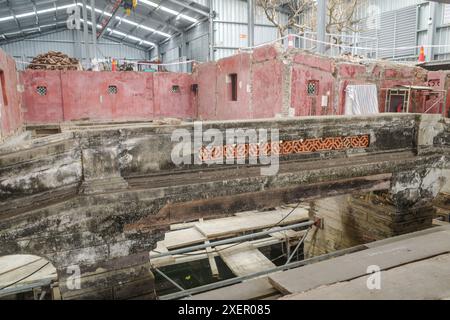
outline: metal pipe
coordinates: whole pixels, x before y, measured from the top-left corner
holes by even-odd
[[[277,232],[294,228],[308,227],[314,224],[313,220],[301,223],[295,224],[283,227],[279,227],[272,229],[242,236],[237,237],[228,239],[211,242],[208,244],[203,244],[175,250],[168,252],[161,253],[154,256],[150,256],[150,259],[154,259],[173,255],[178,254],[190,252],[215,246],[223,245],[241,241],[246,240],[253,239],[260,236],[275,233]]]
[[[324,43],[326,40],[326,16],[327,4],[327,0],[318,0],[317,9],[317,37],[318,43],[317,47],[319,53],[324,53],[325,51],[325,47]]]
[[[213,61],[215,60],[214,53],[215,40],[214,33],[214,15],[213,4],[213,0],[209,0],[208,2],[209,8],[209,61]]]
[[[92,59],[97,59],[97,45],[96,28],[97,24],[96,15],[96,11],[92,9],[91,12],[92,32],[92,36],[93,40],[91,48],[91,56],[94,58]],[[92,8],[96,8],[95,5],[95,0],[90,0],[91,9]]]
[[[282,271],[326,260],[332,258],[356,252],[367,249],[368,247],[364,245],[360,245],[355,247],[345,249],[307,259],[306,260],[298,261],[285,265],[279,266],[274,268],[248,275],[229,279],[222,281],[209,284],[199,287],[185,290],[181,292],[174,293],[159,297],[160,300],[169,300],[178,299],[200,293],[204,292],[239,283],[245,280],[248,280],[257,277],[264,276],[271,273]]]
[[[289,264],[295,254],[296,253],[297,253],[300,246],[304,241],[306,238],[307,234],[308,234],[310,229],[308,229],[305,234],[304,234],[302,238],[298,243],[294,250],[288,258],[285,264]]]
[[[166,275],[161,271],[157,268],[154,268],[155,271],[162,276],[176,287],[181,291],[185,291],[185,289],[176,283],[176,282]]]
[[[254,45],[254,17],[255,13],[254,0],[247,0],[248,20],[248,47],[253,47]]]
[[[89,64],[90,54],[88,36],[88,20],[87,11],[86,0],[82,0],[83,21],[83,30],[84,46],[85,58],[87,63],[86,66]]]

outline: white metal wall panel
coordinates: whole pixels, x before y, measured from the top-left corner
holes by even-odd
[[[416,52],[415,46],[417,46],[417,6],[413,5],[408,7],[393,11],[386,12],[361,20],[361,36],[378,38],[378,46],[380,49],[378,53],[378,57],[383,58],[396,58],[410,56],[414,56]],[[407,47],[411,49],[396,49],[395,48]]]
[[[264,26],[255,26],[255,37],[254,42],[255,40],[255,45],[257,45],[269,42],[274,40],[275,39],[279,38],[279,36],[277,28]]]
[[[4,51],[18,60],[24,60],[27,62],[31,61],[36,55],[50,51],[60,51],[72,57],[80,58],[80,52],[84,52],[81,48],[77,47],[76,38],[74,31],[67,30],[59,32],[45,35],[36,38],[9,43],[0,46]],[[130,47],[126,45],[107,40],[108,39],[102,39],[97,45],[97,54],[98,58],[115,58],[135,60],[142,60],[148,58],[148,53],[145,51]]]
[[[417,6],[411,6],[395,11],[395,43],[396,47],[416,47],[417,35]],[[413,48],[412,49],[400,50],[396,50],[395,55],[398,56],[412,56],[416,54],[416,50]]]
[[[381,14],[385,12],[389,12],[405,8],[410,6],[414,6],[420,4],[425,3],[428,1],[418,0],[360,0],[360,4],[358,5],[357,14],[357,18],[366,18],[377,14]]]
[[[213,0],[213,8],[217,15],[216,20],[224,21],[241,22],[247,22],[247,1],[239,0]]]

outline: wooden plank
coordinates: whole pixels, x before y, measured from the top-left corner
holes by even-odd
[[[216,263],[215,258],[213,254],[213,251],[211,247],[207,247],[206,250],[208,257],[209,262],[211,270],[212,276],[217,278],[218,276],[219,278],[219,273],[218,268]],[[205,244],[209,244],[209,240],[205,241]]]
[[[156,248],[152,251],[151,251],[149,255],[151,264],[156,267],[159,267],[172,264],[175,263],[175,259],[173,256],[169,256],[158,258],[152,258],[152,256],[157,255],[168,252],[167,248],[163,245],[161,241],[160,240],[157,244]]]
[[[307,291],[321,286],[348,280],[359,277],[367,273],[367,267],[371,265],[378,265],[382,271],[396,266],[438,255],[443,253],[450,252],[450,229],[432,233],[408,239],[394,241],[385,245],[374,247],[366,250],[324,261],[272,275],[268,278],[272,285],[283,293],[287,294]]]
[[[184,299],[187,300],[250,300],[263,299],[267,297],[271,297],[277,294],[277,292],[269,283],[267,278],[258,278],[247,281],[231,286],[225,287],[210,291],[198,294],[191,297]]]
[[[306,292],[300,293],[285,297],[284,299],[315,300],[329,299],[336,300],[348,300],[352,299],[365,300],[406,300],[438,300],[450,297],[450,288],[448,280],[450,273],[450,254],[444,254],[435,257],[402,265],[382,272],[381,275],[381,290],[368,290],[367,287],[368,276],[367,275],[348,281],[340,282],[310,290]]]
[[[433,219],[432,223],[434,224],[432,225],[441,226],[446,226],[450,224],[449,222],[436,219]]]
[[[4,256],[2,262],[9,266],[8,267],[7,271],[3,272],[0,277],[0,287],[5,287],[14,283],[15,284],[7,288],[10,289],[27,284],[38,283],[44,280],[56,280],[57,276],[55,267],[45,259],[41,258],[36,259],[36,257],[32,256],[28,259],[24,259],[20,260],[20,264],[17,264],[14,268],[10,268],[10,263],[5,260],[10,259],[17,256]],[[24,275],[29,275],[28,277],[24,278]],[[19,256],[18,259],[22,259]]]
[[[195,244],[203,243],[207,238],[199,232],[196,228],[189,228],[187,229],[183,229],[169,232],[165,234],[165,238],[161,243],[169,250],[173,249],[187,246]]]
[[[202,222],[195,225],[195,228],[201,232],[206,237],[210,240],[216,238],[252,230],[264,229],[278,224],[281,225],[296,223],[309,220],[309,215],[308,210],[302,208],[298,208],[292,212],[292,209],[281,209],[276,211],[264,212],[257,214],[253,214],[245,216],[240,216],[230,217]]]
[[[266,270],[270,269],[276,266],[249,242],[244,242],[238,245],[230,247],[229,245],[225,246],[221,246],[217,247],[220,256],[227,265],[236,276],[243,276]]]
[[[270,234],[271,237],[284,241],[286,238],[290,240],[295,239],[301,238],[306,232],[306,230],[297,231],[291,230],[283,230],[285,231],[281,231],[274,233]]]

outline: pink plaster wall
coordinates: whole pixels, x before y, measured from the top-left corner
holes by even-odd
[[[193,103],[192,78],[190,74],[164,73],[156,73],[154,76],[155,106],[155,117],[170,117],[189,118],[193,118],[196,116],[196,112]],[[173,86],[178,86],[179,90],[178,92],[172,92]]]
[[[283,80],[284,72],[284,67],[278,51],[272,46],[267,46],[254,49],[252,56],[252,72],[251,76],[252,104],[253,118],[270,118],[282,113],[283,101],[283,93],[286,85]]]
[[[63,103],[62,96],[61,75],[60,71],[27,70],[25,73],[22,73],[22,82],[24,86],[23,102],[24,118],[26,122],[40,122],[44,123],[49,122],[59,122],[63,120]],[[37,88],[40,86],[47,87],[47,95],[42,96],[37,93]]]
[[[332,60],[320,57],[309,55],[298,54],[293,59],[291,87],[291,107],[294,108],[296,116],[320,115],[327,115],[336,114],[335,110],[334,93],[334,85],[336,81],[334,75],[335,68]],[[309,81],[318,81],[318,87],[315,95],[308,95],[307,86]],[[327,107],[322,107],[322,96],[328,96],[328,101]]]
[[[25,118],[28,123],[50,123],[66,121],[83,120],[148,120],[161,117],[194,118],[196,113],[191,88],[192,80],[189,74],[167,73],[120,72],[59,71],[47,71],[27,70],[21,73],[24,85]],[[47,86],[47,95],[43,96],[39,95],[36,90],[38,86]],[[111,94],[108,90],[109,86],[117,86],[117,94]],[[172,92],[172,86],[179,86],[179,92]]]
[[[216,95],[217,87],[217,66],[215,62],[209,62],[196,66],[197,70],[193,75],[193,82],[198,85],[198,92],[196,96],[197,116],[200,120],[217,119],[216,111],[217,105],[217,93]]]
[[[230,119],[252,119],[251,92],[251,80],[250,76],[251,62],[251,55],[247,53],[241,53],[243,54],[236,55],[217,61],[216,98],[216,118],[225,120]],[[237,101],[232,101],[231,96],[231,87],[230,74],[237,74]]]
[[[0,48],[0,138],[2,139],[11,135],[22,127],[23,119],[21,108],[21,94],[18,90],[18,84],[19,84],[15,61],[3,51]]]

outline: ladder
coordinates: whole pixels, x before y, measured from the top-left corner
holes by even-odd
[[[110,20],[114,17],[116,13],[123,1],[124,0],[117,0],[113,3],[109,3],[108,7],[106,9],[105,7],[105,12],[110,12],[112,16],[108,16],[104,14],[103,15],[100,25],[101,25],[101,29],[97,32],[97,39],[98,39],[103,35],[106,30],[106,29],[109,24]]]

